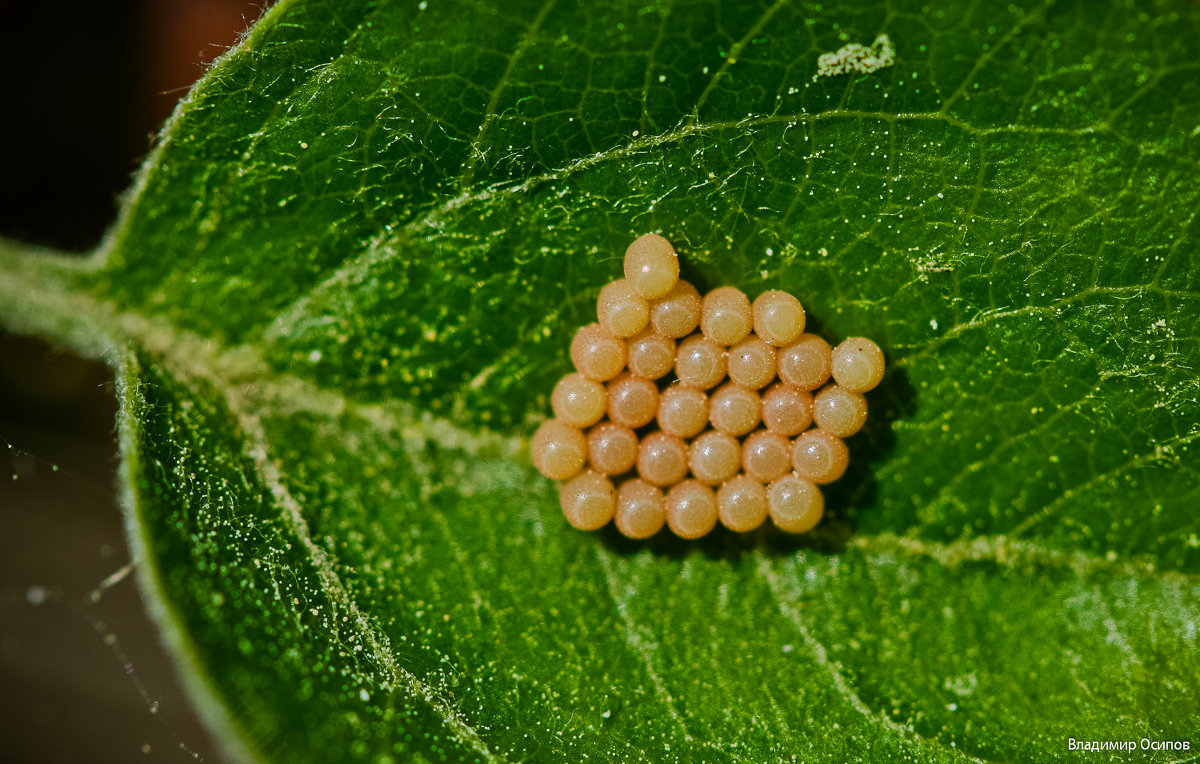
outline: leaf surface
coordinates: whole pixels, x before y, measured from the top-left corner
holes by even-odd
[[[182,102],[97,259],[83,267],[0,249],[0,309],[11,324],[107,351],[120,366],[127,498],[149,585],[207,711],[238,754],[285,760],[1007,761],[1073,759],[1066,739],[1185,740],[1200,726],[1198,475],[1200,323],[1200,66],[1194,58],[1200,12],[1192,3],[971,5],[945,10],[904,3],[828,7],[798,3],[524,4],[358,2],[281,2]],[[570,366],[565,349],[634,236],[654,229],[674,241],[695,284],[796,293],[823,337],[871,336],[890,359],[866,430],[851,440],[851,471],[827,493],[831,517],[809,538],[715,536],[696,544],[573,532],[560,517],[554,486],[531,469],[524,440],[548,410],[548,390]],[[818,56],[888,35],[896,61],[869,74],[818,75]]]

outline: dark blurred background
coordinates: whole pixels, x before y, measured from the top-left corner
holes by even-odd
[[[116,458],[112,373],[106,368],[36,340],[0,332],[0,762],[221,761],[211,739],[201,726],[142,603],[130,560],[114,489]],[[84,254],[95,246],[116,214],[118,197],[153,144],[154,135],[193,81],[261,15],[262,3],[243,0],[125,0],[72,4],[0,1],[0,236]]]

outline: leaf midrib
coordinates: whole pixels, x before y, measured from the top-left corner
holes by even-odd
[[[179,328],[165,319],[121,311],[112,303],[96,299],[70,286],[70,278],[94,267],[89,262],[42,257],[34,267],[29,260],[0,274],[0,293],[20,296],[44,321],[69,320],[91,326],[93,346],[108,337],[140,343],[182,381],[203,381],[221,394],[247,440],[246,449],[261,480],[274,494],[282,515],[322,579],[324,587],[352,613],[355,633],[368,645],[395,685],[428,702],[443,721],[480,755],[491,761],[505,760],[493,754],[476,731],[430,687],[398,663],[384,634],[377,632],[339,578],[328,553],[311,539],[300,505],[290,496],[276,467],[267,456],[271,446],[258,423],[262,412],[273,414],[305,412],[335,418],[348,413],[382,432],[398,433],[407,443],[434,442],[440,447],[474,455],[486,454],[525,459],[526,440],[518,437],[468,431],[445,419],[417,413],[409,404],[364,404],[295,376],[273,373],[257,346],[224,346]],[[948,543],[890,534],[854,537],[849,545],[873,557],[924,556],[951,570],[970,563],[987,563],[1010,567],[1034,565],[1069,570],[1079,580],[1095,575],[1150,579],[1181,587],[1193,585],[1198,576],[1158,569],[1153,565],[1059,550],[1035,543],[1016,541],[1009,535],[970,538]],[[867,708],[826,654],[823,659],[814,636],[797,627],[813,660],[830,671],[834,691],[861,714],[887,731],[920,743],[945,747]],[[615,606],[631,629],[624,607],[614,591],[610,564],[598,550]],[[778,595],[779,581],[766,577],[784,616],[794,621],[798,618]],[[759,560],[758,576],[768,563],[765,558]],[[685,737],[695,740],[683,725]]]
[[[405,439],[436,442],[440,446],[473,454],[496,451],[512,458],[525,446],[520,438],[472,434],[442,419],[424,416],[418,424],[411,412],[396,413],[397,406],[364,405],[295,378],[270,374],[266,365],[252,348],[216,348],[212,343],[171,326],[163,320],[118,313],[112,305],[79,295],[65,298],[59,290],[47,295],[43,289],[21,290],[38,298],[41,305],[75,317],[90,316],[97,326],[119,327],[119,334],[139,340],[178,374],[202,379],[227,396],[239,389],[254,389],[262,394],[251,403],[240,399],[229,399],[229,407],[242,421],[246,432],[245,411],[267,405],[288,413],[303,411],[331,417],[346,411],[371,423],[371,427],[401,432]],[[889,535],[855,537],[851,545],[873,555],[919,555],[931,558],[949,569],[977,561],[1010,566],[1038,565],[1069,569],[1079,579],[1096,574],[1155,579],[1182,587],[1194,582],[1195,576],[1158,570],[1151,564],[1100,558],[1079,552],[1069,553],[1005,536],[976,538],[947,543]],[[271,465],[258,457],[256,467],[268,485],[279,486],[278,476],[270,476]],[[329,562],[306,543],[317,567],[330,570]],[[252,452],[266,454],[265,436],[260,434]],[[359,630],[367,640],[371,636],[365,619],[360,619]],[[2,281],[12,288],[11,270]],[[291,514],[298,518],[296,507]]]
[[[118,309],[113,302],[96,299],[72,284],[69,278],[90,271],[92,264],[77,258],[46,256],[44,249],[27,256],[0,249],[0,295],[9,298],[0,302],[9,319],[31,331],[58,337],[79,352],[93,357],[113,340],[137,342],[183,381],[202,381],[221,393],[243,418],[248,410],[286,416],[302,413],[333,419],[349,413],[380,433],[393,433],[408,441],[430,443],[474,457],[527,459],[528,439],[487,430],[471,431],[445,418],[416,410],[408,402],[364,403],[300,377],[274,372],[258,347],[250,345],[226,346],[178,327],[162,316],[149,317]],[[864,550],[897,551],[933,558],[948,568],[968,562],[992,562],[1006,567],[1033,564],[1070,570],[1079,577],[1099,574],[1156,579],[1182,585],[1200,580],[1200,574],[1160,569],[1153,560],[1094,555],[1081,551],[1066,551],[1035,542],[1015,540],[1011,533],[989,536],[975,536],[947,542],[895,534],[857,535],[849,543]],[[1180,446],[1200,439],[1200,429],[1174,439]],[[53,328],[68,321],[79,330],[69,334]],[[971,328],[987,326],[986,320],[975,320]]]
[[[386,634],[373,627],[341,580],[327,551],[314,542],[299,503],[290,494],[275,463],[268,456],[271,446],[260,426],[259,410],[240,393],[247,378],[235,382],[220,372],[232,369],[246,370],[247,364],[258,368],[258,374],[248,376],[261,384],[265,379],[265,363],[249,360],[253,353],[249,348],[213,351],[215,345],[180,330],[161,319],[148,319],[137,314],[118,312],[113,303],[100,301],[76,291],[63,296],[61,275],[82,270],[79,263],[66,260],[53,263],[44,276],[59,288],[47,295],[42,283],[16,291],[41,307],[55,312],[65,321],[85,323],[90,319],[90,335],[82,350],[88,354],[111,355],[110,362],[120,363],[120,354],[108,351],[136,340],[184,385],[201,380],[219,392],[245,440],[245,454],[249,457],[260,480],[274,498],[286,527],[304,548],[304,553],[320,578],[324,591],[351,615],[354,633],[369,650],[385,675],[385,688],[392,692],[402,687],[411,697],[423,699],[455,734],[488,762],[506,761],[492,753],[479,734],[434,688],[409,671],[395,657]],[[11,272],[0,273],[0,296],[17,286]],[[131,485],[121,492],[126,513],[133,513]],[[431,438],[443,435],[443,427],[433,425],[427,430]],[[5,307],[19,302],[15,299],[0,302]],[[146,558],[142,563],[156,567],[156,561]],[[163,608],[172,613],[174,607],[164,601]],[[122,409],[131,401],[121,400]]]

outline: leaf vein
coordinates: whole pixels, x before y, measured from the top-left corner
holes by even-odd
[[[467,158],[459,187],[468,188],[473,181],[477,165],[484,157],[483,142],[496,117],[501,95],[506,88],[518,63],[528,48],[533,45],[542,25],[558,0],[546,0],[511,55],[505,68],[491,93],[480,128],[469,146]]]
[[[756,574],[765,579],[775,596],[780,612],[793,626],[803,641],[813,660],[823,669],[839,695],[859,714],[869,722],[877,724],[889,732],[903,739],[910,739],[925,744],[936,745],[922,737],[909,727],[895,722],[883,713],[872,710],[849,684],[838,665],[829,656],[825,647],[809,630],[801,617],[798,609],[787,604],[796,600],[793,592],[784,591],[789,587],[775,571],[767,559],[760,556],[755,567]],[[975,762],[983,761],[955,749],[951,749]]]

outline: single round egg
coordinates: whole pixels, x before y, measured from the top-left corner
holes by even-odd
[[[849,453],[847,447],[841,439],[832,434],[820,429],[812,429],[795,439],[793,447],[793,467],[797,475],[818,484],[827,484],[841,477],[848,465]]]
[[[627,340],[627,364],[630,370],[639,376],[651,380],[656,380],[671,372],[675,365],[676,345],[674,340],[663,336],[648,328]]]
[[[804,309],[799,301],[794,296],[779,290],[770,290],[757,297],[752,306],[754,333],[772,346],[778,347],[786,345],[798,338],[805,328],[806,317]]]
[[[616,507],[616,493],[611,482],[607,477],[591,471],[585,471],[560,486],[560,502],[564,515],[570,524],[578,529],[588,531],[596,530],[607,524],[613,517]]]
[[[841,438],[846,438],[858,432],[867,420],[868,409],[865,397],[860,393],[851,391],[837,384],[824,386],[813,398],[813,418],[817,427]]]
[[[829,344],[815,334],[802,334],[797,340],[781,349],[778,356],[779,378],[799,389],[809,391],[817,389],[829,379],[831,371],[831,350]]]
[[[691,438],[703,430],[708,425],[709,411],[708,395],[698,388],[682,384],[676,384],[665,389],[660,393],[657,421],[659,427],[662,431],[684,439]]]
[[[778,433],[767,430],[760,430],[748,436],[742,446],[742,466],[746,473],[758,481],[768,483],[781,477],[792,469],[792,445],[789,439]]]
[[[727,356],[726,349],[704,336],[696,335],[689,337],[679,344],[676,354],[675,369],[677,377],[685,384],[702,389],[707,389],[716,385],[726,378],[727,368]]]
[[[677,282],[679,275],[679,260],[671,244],[664,238],[655,234],[645,234],[634,241],[627,249],[624,261],[624,275],[632,286],[643,298],[650,300],[666,296]]]
[[[650,319],[655,332],[669,338],[678,339],[691,334],[699,324],[701,313],[702,299],[697,289],[687,281],[679,280],[666,295],[652,302],[650,308]]]
[[[593,470],[606,475],[618,475],[631,470],[637,458],[638,448],[638,438],[631,428],[612,422],[604,422],[590,429],[587,435],[588,453],[588,462]]]
[[[777,371],[777,351],[758,336],[751,335],[729,349],[727,358],[728,376],[734,382],[750,389],[760,389],[775,380]]]
[[[665,525],[665,499],[660,489],[641,479],[635,478],[624,481],[618,489],[615,516],[615,523],[618,529],[624,536],[634,539],[646,539],[656,534]]]
[[[550,479],[562,480],[572,477],[582,468],[587,454],[587,441],[580,430],[555,419],[549,419],[540,426],[533,437],[530,448],[532,460],[537,470]]]
[[[710,400],[710,421],[716,429],[738,438],[751,431],[759,424],[761,415],[761,401],[759,393],[731,382],[723,385],[715,391]]]
[[[748,335],[752,327],[752,314],[750,302],[742,291],[734,287],[721,287],[711,291],[705,296],[702,304],[700,325],[702,333],[711,340],[722,346],[729,346],[738,343]]]
[[[593,323],[585,326],[577,331],[570,345],[570,356],[575,367],[580,374],[594,381],[604,382],[614,378],[626,367],[626,346],[624,341],[615,337],[598,323]]]
[[[718,514],[720,522],[727,528],[736,532],[748,532],[760,527],[768,515],[768,499],[766,490],[760,481],[743,474],[737,476],[721,485],[717,492]]]
[[[839,385],[848,390],[859,393],[866,392],[876,387],[882,379],[885,368],[885,359],[879,347],[873,341],[860,337],[851,337],[839,344],[832,352],[832,376]]]
[[[784,532],[795,534],[807,532],[817,525],[822,517],[824,509],[823,495],[820,490],[813,482],[792,475],[788,475],[772,483],[767,489],[768,495],[769,513],[774,525]]]
[[[709,431],[701,435],[691,442],[689,449],[689,465],[692,475],[698,480],[709,485],[719,485],[735,476],[741,467],[741,449],[736,438],[718,431]]]
[[[657,486],[669,486],[680,482],[686,475],[688,468],[688,456],[687,447],[681,438],[661,432],[654,432],[643,438],[639,446],[636,464],[639,475],[648,482]]]
[[[695,480],[686,480],[675,485],[669,491],[665,499],[666,520],[669,527],[678,536],[685,539],[697,539],[707,534],[715,527],[718,517],[718,508],[715,494],[711,488]]]
[[[609,418],[621,425],[635,429],[646,425],[655,418],[658,407],[658,388],[653,382],[626,371],[607,385],[607,411]]]
[[[767,389],[761,399],[761,415],[763,423],[768,429],[786,437],[793,437],[808,428],[812,421],[813,401],[811,393],[797,388],[784,382],[779,382]]]
[[[634,289],[627,279],[619,279],[602,288],[597,303],[597,313],[599,321],[614,337],[626,338],[636,334],[646,327],[649,321],[649,303],[639,294]]]
[[[587,428],[599,421],[603,416],[607,407],[606,393],[603,385],[578,373],[565,375],[556,385],[551,396],[552,407],[557,419],[573,427],[580,428]]]

